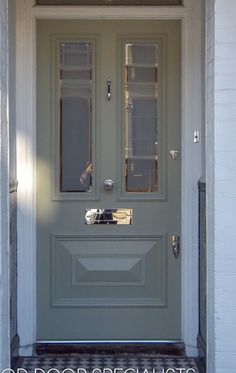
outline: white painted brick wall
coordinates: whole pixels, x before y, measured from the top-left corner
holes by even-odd
[[[215,311],[215,290],[215,277],[214,270],[215,266],[214,245],[215,228],[214,203],[215,203],[214,196],[214,164],[215,160],[214,153],[214,138],[215,134],[214,121],[214,67],[215,45],[214,41],[215,35],[215,17],[214,19],[215,4],[214,0],[207,0],[206,19],[207,19],[206,36],[206,123],[206,167],[207,197],[206,201],[207,211],[207,261],[208,265],[207,280],[207,356],[207,373],[215,373],[215,319],[214,315]]]
[[[9,191],[8,168],[8,31],[7,8],[7,0],[0,0],[0,368],[9,367],[9,347],[10,343],[9,326],[9,240]]]
[[[209,248],[208,263],[209,267],[208,278],[208,297],[209,303],[208,307],[209,359],[208,373],[229,373],[236,372],[236,249],[235,245],[236,241],[236,0],[215,0],[208,1],[209,13],[208,24],[209,28],[208,43],[208,63],[208,98],[208,116],[207,125],[208,129],[207,154],[210,158],[207,162],[208,175],[207,180],[208,186],[213,194],[208,191],[208,240]]]

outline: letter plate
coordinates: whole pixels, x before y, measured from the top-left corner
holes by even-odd
[[[133,209],[121,208],[117,209],[86,209],[85,212],[85,225],[102,224],[110,224],[129,225],[133,224]]]

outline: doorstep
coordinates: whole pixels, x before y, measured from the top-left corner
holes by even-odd
[[[23,368],[25,371],[18,371],[20,373],[98,373],[202,373],[197,359],[177,356],[163,357],[152,354],[107,354],[102,353],[98,354],[86,354],[64,355],[39,356],[19,358],[14,369],[16,373],[18,368]]]

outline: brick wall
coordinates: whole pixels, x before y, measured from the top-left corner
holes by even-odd
[[[208,373],[231,373],[236,370],[236,251],[235,247],[236,237],[236,4],[235,0],[208,0],[208,27],[207,72],[207,157],[208,217],[208,332],[209,351]]]
[[[7,6],[7,0],[1,0],[0,3],[0,82],[0,161],[1,159],[0,168],[0,368],[9,367],[9,347],[10,343],[9,328],[9,237],[9,189],[8,166],[8,29]]]
[[[216,0],[215,11],[215,123],[215,280],[215,330],[216,344],[215,348],[216,354],[216,373],[229,373],[236,369],[236,251],[234,243],[236,242],[236,5],[235,0]]]

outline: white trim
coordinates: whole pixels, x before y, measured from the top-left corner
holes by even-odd
[[[201,92],[202,94],[201,73],[202,57],[201,34],[202,30],[201,23],[201,1],[189,1],[188,15],[184,20],[183,34],[182,39],[182,79],[182,100],[183,104],[182,109],[182,223],[181,221],[182,232],[182,334],[188,356],[197,356],[198,352],[196,344],[198,332],[198,181],[201,176],[202,141],[193,145],[193,133],[195,129],[202,133],[202,103]]]
[[[150,6],[146,7],[140,6],[131,7],[133,6],[124,6],[126,7],[118,6],[109,7],[103,6],[80,6],[78,11],[78,6],[72,6],[68,7],[62,6],[40,6],[32,8],[32,15],[37,18],[58,19],[122,19],[180,19],[186,16],[187,13],[186,8],[180,7],[160,7],[158,8]]]
[[[0,368],[8,368],[10,365],[10,253],[9,230],[10,217],[9,204],[10,203],[9,198],[9,66],[8,62],[9,44],[9,22],[8,1],[6,0],[0,2],[0,49],[1,53],[0,58]]]
[[[18,186],[17,205],[18,203],[17,224],[18,266],[18,331],[21,345],[20,354],[23,356],[32,354],[32,345],[36,339],[36,230],[36,219],[35,208],[36,204],[35,191],[35,162],[36,148],[35,144],[36,140],[36,104],[36,93],[35,40],[35,22],[30,13],[30,2],[26,0],[16,1],[16,33],[17,39],[16,44],[17,48],[16,55],[16,114],[17,136],[17,178],[19,182]]]
[[[18,289],[18,331],[21,342],[21,354],[30,353],[28,348],[36,342],[36,228],[35,199],[36,113],[36,66],[35,62],[36,38],[35,22],[37,18],[78,19],[86,18],[151,19],[182,19],[182,102],[182,244],[182,338],[186,345],[187,353],[192,356],[197,354],[196,340],[198,331],[198,277],[197,272],[198,256],[198,235],[197,231],[198,211],[198,203],[197,182],[201,175],[201,144],[193,144],[193,130],[201,129],[202,116],[201,109],[201,1],[191,0],[185,0],[185,7],[91,7],[32,7],[33,0],[17,0],[17,7],[17,133],[18,137],[17,148],[19,189],[18,190]]]

